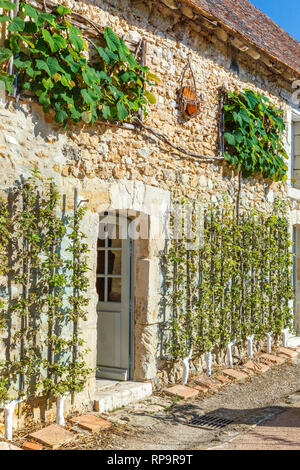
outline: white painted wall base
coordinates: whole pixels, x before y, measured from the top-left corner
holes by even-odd
[[[99,412],[104,412],[113,410],[141,400],[152,395],[152,383],[132,382],[113,382],[112,380],[110,386],[107,380],[105,386],[101,380],[96,380],[96,394],[95,401],[98,401],[99,405]]]

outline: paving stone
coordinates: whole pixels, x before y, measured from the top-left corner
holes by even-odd
[[[281,357],[265,353],[260,356],[260,359],[270,361],[271,363],[280,364],[286,361],[285,360],[283,357]]]
[[[177,396],[183,400],[196,397],[199,393],[199,391],[187,386],[183,385],[176,385],[172,387],[164,390],[166,394],[170,395],[171,396]]]
[[[249,361],[243,365],[243,368],[247,369],[254,372],[263,373],[268,371],[270,367],[265,364],[252,361]]]
[[[22,448],[25,450],[42,450],[43,448],[44,447],[40,444],[27,441],[28,442],[23,443]]]
[[[221,382],[222,386],[226,385],[231,383],[231,382],[230,378],[222,375],[218,375],[217,377],[216,375],[216,379]]]
[[[203,386],[209,389],[217,389],[221,387],[222,386],[220,382],[219,383],[216,379],[206,376],[207,375],[203,375],[196,377],[193,379],[195,383],[196,383],[201,386]]]
[[[5,450],[22,450],[22,449],[10,443],[2,441],[1,443],[0,441],[0,451]]]
[[[239,370],[229,369],[225,369],[227,370],[223,370],[223,373],[228,376],[234,379],[239,380],[243,380],[249,377],[246,373]]]
[[[208,388],[198,385],[197,385],[193,387],[196,391],[197,390],[202,393],[206,393],[210,390]]]
[[[253,376],[255,375],[255,371],[252,369],[247,368],[243,366],[241,366],[241,371],[242,371],[249,375],[249,376]]]
[[[30,433],[30,437],[40,443],[53,449],[55,449],[59,447],[65,443],[68,442],[74,438],[74,434],[68,431],[60,425],[53,424],[31,434]]]
[[[267,360],[268,359],[260,358],[260,363],[261,363],[267,366],[268,368],[269,366],[269,369],[275,364],[273,363],[272,362]]]
[[[288,348],[281,347],[276,351],[280,354],[284,354],[283,355],[288,357],[290,358],[294,358],[298,356],[297,350],[296,352],[295,350]]]
[[[94,432],[98,432],[98,431],[110,428],[112,424],[108,421],[94,415],[90,414],[86,414],[81,416],[70,419],[70,422],[77,424],[82,428],[89,431]]]

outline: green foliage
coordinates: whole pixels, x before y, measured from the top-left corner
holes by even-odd
[[[288,167],[285,160],[288,158],[281,136],[285,129],[285,125],[282,117],[283,111],[278,109],[270,103],[269,99],[259,93],[255,93],[249,89],[238,93],[227,92],[224,108],[225,134],[224,132],[225,146],[224,158],[231,164],[237,166],[238,171],[242,171],[243,177],[248,177],[254,175],[258,175],[266,179],[270,178],[276,181],[286,180]]]
[[[267,332],[272,332],[279,337],[283,328],[292,326],[293,314],[288,302],[294,297],[291,275],[291,267],[293,263],[289,226],[285,207],[278,203],[273,213],[269,214],[253,210],[243,214],[238,224],[235,213],[226,203],[221,209],[193,207],[192,226],[192,238],[184,227],[184,214],[189,207],[185,201],[181,201],[182,219],[178,221],[178,214],[173,224],[182,226],[182,237],[172,240],[167,255],[167,280],[168,290],[166,295],[167,303],[172,313],[165,332],[167,353],[174,359],[187,357],[192,349],[195,359],[208,350],[225,348],[234,339],[241,341],[253,334],[258,339],[264,339]],[[192,241],[193,245],[186,245]]]
[[[154,96],[146,89],[146,85],[153,86],[158,79],[155,75],[148,73],[148,68],[140,65],[130,51],[123,40],[119,39],[109,27],[105,28],[102,43],[98,45],[94,44],[92,50],[88,52],[88,45],[80,30],[71,24],[67,17],[72,11],[60,5],[51,13],[41,12],[22,1],[18,16],[12,19],[5,15],[0,15],[0,22],[6,22],[10,35],[5,48],[0,48],[0,63],[3,69],[0,78],[4,81],[7,91],[11,94],[13,80],[4,69],[13,52],[16,56],[14,63],[17,70],[19,88],[34,95],[43,107],[45,113],[53,112],[55,121],[64,126],[70,121],[77,122],[83,121],[92,124],[99,119],[117,121],[132,120],[140,108],[146,114],[147,104],[156,102]],[[2,0],[5,9],[9,9],[9,2]]]
[[[75,216],[68,222],[65,218],[61,218],[59,205],[60,199],[56,186],[50,178],[45,184],[38,171],[34,170],[32,176],[16,187],[13,193],[13,202],[0,200],[0,274],[6,285],[10,287],[7,294],[3,291],[1,295],[0,316],[0,327],[9,331],[10,341],[5,361],[0,362],[0,403],[17,396],[54,395],[63,394],[67,391],[78,392],[83,389],[86,379],[91,371],[85,364],[86,348],[81,336],[80,323],[86,321],[86,309],[88,302],[86,295],[88,280],[85,274],[88,268],[86,258],[88,251],[88,245],[82,242],[81,224],[84,209],[75,210]],[[66,289],[72,290],[74,294],[67,298]],[[68,259],[68,253],[72,253],[72,261]],[[69,244],[62,253],[64,243]],[[10,289],[14,290],[14,295],[9,294]]]

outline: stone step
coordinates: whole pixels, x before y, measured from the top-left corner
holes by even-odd
[[[139,401],[147,397],[152,395],[152,383],[132,382],[118,382],[110,381],[112,382],[111,386],[101,387],[101,379],[97,385],[96,381],[96,394],[94,402],[94,406],[95,410],[101,412],[101,413],[114,410],[135,402]]]

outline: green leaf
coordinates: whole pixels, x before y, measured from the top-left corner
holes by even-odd
[[[29,68],[26,68],[26,73],[29,77],[34,78],[35,78],[43,73],[39,70],[35,70],[31,67],[27,67]]]
[[[232,133],[226,132],[225,131],[224,136],[225,140],[227,141],[229,145],[234,146],[235,144],[235,139],[234,135],[230,134]]]
[[[50,77],[47,79],[43,79],[42,82],[44,87],[47,91],[53,88],[54,87],[54,83],[52,81]]]
[[[37,22],[38,26],[40,26],[44,24],[46,22],[48,22],[51,26],[56,27],[55,16],[49,13],[43,12],[39,14],[38,20]]]
[[[69,66],[72,72],[74,73],[78,73],[80,71],[81,67],[74,59],[72,55],[70,54],[63,58],[63,59]]]
[[[13,93],[14,76],[9,74],[5,72],[1,72],[0,70],[0,83],[3,82],[5,87],[5,90],[9,92],[9,93]],[[1,90],[1,85],[0,88]]]
[[[67,44],[65,39],[61,36],[56,33],[52,36],[48,30],[44,29],[42,29],[42,34],[45,41],[50,45],[51,51],[53,53],[57,52],[61,49],[62,49],[66,48]]]
[[[103,118],[105,119],[109,119],[111,117],[111,113],[110,106],[104,104],[102,107],[102,110],[101,110]]]
[[[38,31],[38,27],[37,24],[32,21],[27,21],[26,23],[25,21],[24,33],[33,34],[37,32]]]
[[[103,49],[102,47],[97,47],[97,49],[101,58],[108,64],[111,65],[116,61],[118,60],[118,56],[111,51],[111,50],[107,48]]]
[[[0,8],[2,8],[6,10],[14,10],[16,8],[16,4],[13,3],[8,0],[0,0]]]
[[[55,115],[55,121],[59,123],[64,123],[68,118],[68,113],[62,108],[58,110]]]
[[[254,93],[250,90],[246,90],[245,93],[245,98],[247,102],[249,107],[253,110],[258,103],[258,100]]]
[[[86,84],[90,86],[91,86],[96,82],[97,84],[98,80],[98,77],[96,72],[93,68],[89,67],[87,67],[83,70],[82,75],[83,79]]]
[[[86,89],[82,89],[81,92],[81,94],[85,103],[88,105],[93,105],[97,103],[98,99],[97,95],[92,92],[92,90]]]
[[[106,27],[104,31],[104,37],[106,41],[108,48],[113,52],[118,51],[121,49],[121,45],[120,40],[116,35],[111,28],[107,27]]]
[[[144,89],[144,94],[149,102],[149,103],[154,104],[156,103],[156,99],[154,95],[152,94],[146,89],[145,91]]]
[[[25,21],[18,17],[15,17],[11,22],[8,28],[7,27],[8,31],[12,32],[16,32],[23,31],[25,27]]]
[[[59,72],[66,73],[60,65],[58,61],[55,57],[49,57],[48,56],[47,61],[48,68],[50,72],[50,76],[52,77],[57,73]]]
[[[5,49],[0,48],[0,64],[1,64],[6,61],[10,59],[13,55],[13,54],[10,49],[4,48]]]
[[[46,71],[48,75],[52,77],[55,74],[55,72],[52,76],[52,74],[46,61],[41,59],[37,59],[36,62],[36,66],[38,70],[42,70]]]
[[[120,76],[120,77],[124,83],[128,83],[131,79],[131,74],[127,71],[123,73]]]
[[[152,73],[148,72],[146,74],[147,79],[149,79],[151,81],[159,83],[160,82],[160,78],[156,75]]]
[[[52,37],[54,44],[54,48],[53,52],[56,52],[67,47],[67,43],[65,38],[60,35],[56,33],[54,33]]]
[[[38,22],[39,15],[36,9],[31,6],[32,5],[26,4],[25,5],[24,12],[25,16],[29,16],[31,18],[36,22]]]
[[[64,16],[68,14],[70,14],[73,12],[70,9],[61,5],[59,5],[56,10],[57,12],[60,16]]]
[[[128,111],[124,105],[123,103],[119,102],[117,104],[117,112],[118,118],[121,122],[122,121],[128,117]]]
[[[74,105],[72,105],[72,104],[68,106],[69,112],[70,110],[71,117],[74,121],[78,121],[81,120],[82,116],[82,113],[76,109]]]
[[[240,113],[239,113],[243,120],[244,121],[248,123],[250,122],[249,115],[246,109],[241,109]]]
[[[39,97],[39,102],[44,106],[49,106],[51,102],[51,101],[48,95],[47,91],[46,91],[42,93],[41,93]]]
[[[71,43],[74,47],[77,52],[81,52],[83,50],[84,46],[84,42],[80,34],[76,31],[78,31],[77,28],[71,27],[69,29],[69,38]]]
[[[31,66],[31,61],[27,59],[28,60],[22,60],[22,58],[20,57],[16,57],[14,60],[14,66],[19,69],[26,69]]]
[[[0,23],[2,22],[6,22],[10,20],[10,17],[5,15],[2,15],[1,13],[0,18]]]

